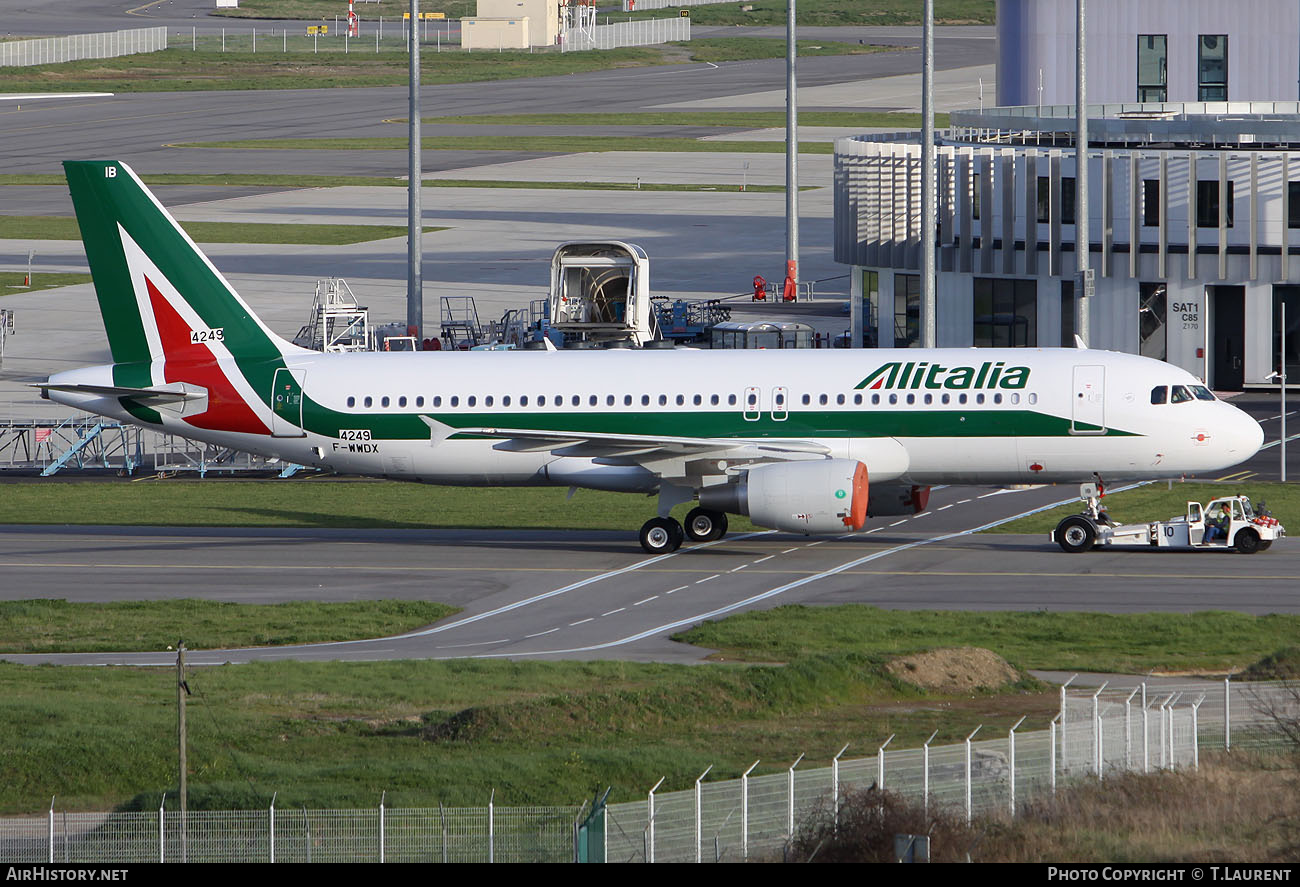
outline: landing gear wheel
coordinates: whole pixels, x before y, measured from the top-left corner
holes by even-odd
[[[1234,541],[1234,546],[1239,553],[1246,554],[1253,554],[1260,550],[1262,542],[1257,532],[1249,528],[1243,528],[1237,532]]]
[[[645,522],[640,531],[639,537],[642,548],[649,554],[663,554],[675,551],[681,546],[685,536],[682,525],[672,518],[654,518]]]
[[[687,514],[684,526],[686,537],[694,542],[705,542],[714,541],[723,537],[728,530],[728,520],[725,513],[697,507],[693,509]]]
[[[1086,551],[1092,548],[1096,539],[1096,531],[1090,521],[1083,517],[1077,516],[1072,516],[1061,521],[1056,528],[1055,535],[1056,540],[1062,549],[1069,553],[1077,553]]]

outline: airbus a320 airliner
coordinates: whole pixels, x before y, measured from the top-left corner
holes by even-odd
[[[657,514],[641,527],[640,544],[652,554],[723,536],[729,514],[747,515],[756,525],[809,535],[859,531],[867,517],[921,512],[933,484],[1003,484],[1160,478],[1220,470],[1251,457],[1263,443],[1262,429],[1249,415],[1218,399],[1192,375],[1167,363],[1126,354],[1078,349],[884,349],[825,351],[696,351],[320,353],[289,344],[261,321],[127,165],[113,161],[64,163],[114,363],[59,373],[41,384],[45,396],[61,404],[209,443],[338,472],[453,485],[560,486],[658,495]],[[669,515],[675,505],[698,501],[683,526]]]

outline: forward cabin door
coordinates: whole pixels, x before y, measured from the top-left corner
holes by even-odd
[[[273,415],[272,420],[272,437],[305,437],[306,433],[302,426],[303,390],[305,371],[281,368],[276,370],[274,377],[271,403]]]
[[[1072,415],[1071,434],[1101,434],[1105,432],[1105,367],[1100,365],[1074,366],[1073,375]]]

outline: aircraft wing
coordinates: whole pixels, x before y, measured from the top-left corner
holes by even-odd
[[[550,452],[555,455],[593,458],[607,464],[641,464],[654,470],[659,463],[677,460],[707,458],[752,463],[821,457],[831,452],[828,447],[813,441],[685,437],[491,427],[455,428],[423,415],[422,420],[430,427],[434,445],[454,435],[469,435],[501,439],[496,449],[517,452]]]

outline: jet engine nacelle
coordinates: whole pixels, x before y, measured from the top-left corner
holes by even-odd
[[[930,486],[903,485],[899,484],[881,484],[872,486],[867,508],[867,517],[876,517],[919,514],[927,508],[930,491]]]
[[[844,459],[789,462],[759,466],[749,470],[742,481],[703,489],[700,496],[701,507],[746,515],[757,525],[777,530],[807,534],[826,534],[860,530],[865,522],[869,497],[867,467],[859,461]]]

